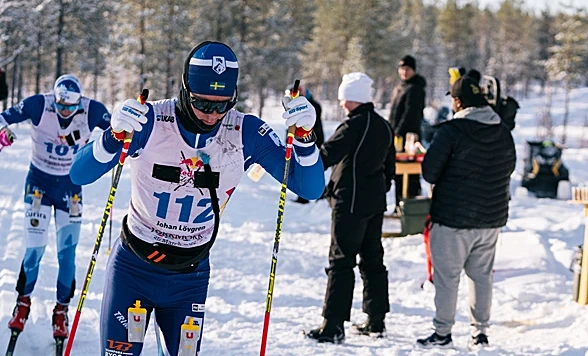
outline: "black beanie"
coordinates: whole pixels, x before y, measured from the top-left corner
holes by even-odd
[[[471,69],[466,73],[466,77],[467,76],[473,79],[478,83],[480,82],[481,78],[481,73],[475,69]]]
[[[407,55],[406,54],[399,62],[399,66],[406,66],[410,67],[414,70],[416,71],[416,61],[413,56]]]

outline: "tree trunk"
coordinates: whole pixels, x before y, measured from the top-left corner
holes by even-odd
[[[223,34],[223,23],[224,25],[223,15],[226,10],[225,1],[223,0],[216,0],[217,6],[218,4],[216,13],[217,15],[215,36],[214,40],[220,41],[224,41]]]
[[[261,118],[262,116],[262,114],[265,103],[264,86],[262,85],[261,84],[258,88],[258,96],[259,100],[258,113],[258,117]]]
[[[94,99],[96,99],[98,94],[98,89],[99,69],[99,58],[100,54],[98,48],[98,47],[95,48],[94,58],[94,62],[93,83],[93,95]]]
[[[545,99],[546,97],[545,106],[537,126],[537,134],[538,138],[543,139],[547,137],[551,138],[552,134],[552,119],[551,115],[552,97],[552,85],[550,81],[546,81],[545,90]]]
[[[22,94],[23,90],[22,91],[23,85],[23,65],[19,63],[18,67],[17,68],[17,102],[21,102],[22,98]]]
[[[62,75],[63,69],[63,30],[65,25],[64,22],[64,18],[65,6],[63,1],[59,1],[59,13],[57,27],[57,35],[56,58],[56,74],[55,79]]]
[[[18,60],[19,55],[16,55],[13,62],[12,78],[11,97],[11,105],[9,106],[15,106],[18,102],[17,100],[16,102],[15,90],[17,83],[16,78],[17,80],[17,75],[18,65],[19,61]]]
[[[565,96],[564,109],[563,124],[562,141],[562,145],[565,145],[567,140],[567,127],[569,119],[569,107],[570,95],[571,87],[569,82],[566,82],[565,89]]]
[[[175,1],[172,0],[168,2],[168,25],[169,27],[167,33],[167,53],[165,61],[166,71],[166,86],[165,97],[168,98],[172,96],[173,75],[172,70],[172,62],[174,55],[174,42],[173,40],[175,32]]]
[[[115,108],[114,107],[116,100],[116,95],[115,80],[115,76],[114,71],[110,70],[108,71],[109,91],[108,95],[109,99],[109,104],[111,108]]]
[[[37,46],[36,50],[37,56],[36,60],[35,77],[35,94],[39,94],[41,90],[40,87],[41,76],[42,68],[42,62],[43,64],[41,51],[42,37],[42,32],[40,31],[38,32],[37,33]]]
[[[531,78],[526,78],[524,84],[524,89],[523,96],[524,98],[528,98],[529,97],[530,79]]]

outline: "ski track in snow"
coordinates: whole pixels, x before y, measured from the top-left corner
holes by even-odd
[[[426,276],[424,247],[421,235],[395,239],[384,239],[385,262],[389,272],[390,313],[386,317],[387,336],[384,340],[352,335],[347,322],[347,339],[342,345],[318,344],[304,338],[300,331],[317,327],[322,320],[321,311],[327,279],[325,272],[330,236],[330,209],[325,201],[302,205],[291,203],[295,196],[288,192],[275,284],[267,351],[267,355],[466,355],[469,336],[467,278],[462,274],[453,337],[456,348],[452,350],[422,350],[415,345],[416,338],[427,336],[432,332],[434,286],[419,287]],[[492,347],[477,353],[483,355],[588,355],[588,309],[571,301],[572,275],[568,270],[575,246],[583,242],[584,224],[581,206],[568,204],[564,201],[519,197],[513,195],[509,220],[500,237],[496,261],[493,308],[489,336]],[[267,174],[257,184],[244,177],[225,211],[217,241],[211,253],[211,275],[201,355],[255,355],[259,353],[280,185]],[[18,139],[13,146],[0,153],[0,246],[0,325],[7,325],[17,296],[14,290],[25,246],[23,235],[23,187],[29,163],[31,140],[27,123],[15,128]],[[52,221],[47,249],[43,258],[38,282],[32,297],[31,315],[17,345],[15,356],[52,354],[51,317],[54,304],[57,267],[54,226]],[[83,188],[84,220],[76,261],[78,290],[72,302],[69,315],[72,321],[109,190],[110,178],[109,173],[93,184]],[[99,317],[109,236],[107,227],[73,347],[72,355],[99,355]],[[521,161],[524,150],[524,139],[535,135],[535,118],[544,100],[539,97],[522,101],[514,133],[519,154],[517,172],[512,176],[511,191],[520,183]],[[588,183],[588,170],[585,166],[588,149],[567,149],[563,155],[574,185]],[[570,137],[580,139],[581,126],[588,110],[588,89],[573,91]],[[112,237],[116,238],[129,201],[129,167],[123,173],[115,201]],[[363,321],[364,315],[361,310],[362,283],[357,273],[351,321]],[[265,108],[271,119],[265,119],[279,132],[286,131],[280,118],[280,108]],[[157,355],[155,336],[151,324],[146,337],[143,355]],[[562,94],[554,95],[554,122],[561,114]],[[10,336],[6,326],[0,336],[0,350],[5,350]],[[386,219],[385,230],[399,229],[399,222]],[[324,122],[325,130],[328,136],[337,126],[337,122]],[[389,203],[393,204],[393,196],[389,194]]]

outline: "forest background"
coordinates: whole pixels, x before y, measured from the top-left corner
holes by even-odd
[[[521,0],[504,0],[491,6],[472,1],[448,0],[442,3],[418,0],[48,0],[5,0],[0,3],[0,67],[6,70],[9,81],[9,97],[1,108],[15,105],[26,96],[49,91],[57,76],[71,72],[82,79],[85,95],[103,102],[111,109],[117,102],[136,95],[142,87],[149,87],[152,100],[178,96],[184,59],[192,47],[205,40],[223,41],[232,47],[239,59],[240,69],[239,91],[241,108],[262,116],[268,97],[280,95],[296,76],[322,101],[335,101],[342,74],[363,70],[375,80],[375,104],[382,109],[389,103],[392,89],[399,81],[396,69],[398,60],[407,53],[417,58],[417,71],[427,79],[427,102],[433,104],[442,99],[448,88],[448,68],[455,66],[475,69],[501,79],[504,94],[520,99],[528,97],[532,88],[539,88],[547,95],[546,111],[538,119],[548,132],[554,124],[549,113],[549,93],[588,85],[588,13],[585,7],[573,7],[573,2],[557,4],[557,10],[546,5],[541,9]],[[326,111],[327,118],[336,114]]]

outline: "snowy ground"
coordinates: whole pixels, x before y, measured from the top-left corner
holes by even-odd
[[[456,351],[425,351],[415,346],[415,338],[429,335],[434,311],[432,286],[419,287],[425,276],[425,254],[421,235],[397,239],[384,239],[385,261],[389,271],[390,312],[386,318],[387,339],[374,339],[348,334],[343,345],[317,344],[304,338],[299,331],[319,326],[326,281],[325,268],[329,243],[330,211],[324,200],[303,206],[287,202],[283,236],[281,241],[267,353],[273,355],[468,355],[467,283],[461,283],[455,326],[453,332]],[[576,245],[582,243],[584,227],[581,207],[558,201],[514,196],[511,205],[511,217],[500,238],[496,264],[493,312],[490,342],[493,346],[482,354],[535,355],[588,355],[588,307],[581,307],[571,301],[572,275],[568,268]],[[279,184],[266,174],[258,184],[244,178],[225,212],[218,239],[211,253],[212,272],[201,355],[257,355],[259,351],[279,192]],[[15,145],[0,154],[0,246],[4,246],[0,251],[0,325],[7,325],[14,304],[17,274],[25,248],[23,237],[23,184],[27,169],[31,142],[26,124],[15,130],[19,138]],[[48,355],[51,349],[51,312],[53,308],[57,267],[54,231],[51,231],[49,244],[42,262],[39,281],[33,294],[31,316],[15,350],[17,356]],[[98,326],[108,239],[107,231],[99,256],[73,349],[73,355],[99,355]],[[77,281],[82,284],[108,193],[110,177],[106,176],[84,189],[84,222],[77,257]],[[543,102],[540,97],[522,102],[515,135],[519,152],[523,152],[524,139],[535,136],[535,118]],[[572,184],[588,184],[587,149],[567,149],[563,162],[570,168]],[[129,167],[124,172],[116,198],[112,237],[116,236],[129,199]],[[572,124],[582,125],[588,112],[588,90],[576,90],[572,99]],[[358,276],[351,321],[361,321],[361,281]],[[156,355],[154,331],[149,330],[143,355]],[[9,335],[8,328],[0,336],[0,350],[5,350]],[[284,130],[277,114],[274,119],[267,119],[277,130]],[[558,110],[563,98],[560,94],[554,98],[554,111]],[[337,123],[328,121],[325,126],[327,133],[332,133]],[[520,169],[513,177],[513,193],[520,180]],[[397,223],[386,222],[386,229],[399,228]],[[576,134],[581,127],[569,129]],[[77,304],[77,294],[72,303]]]

